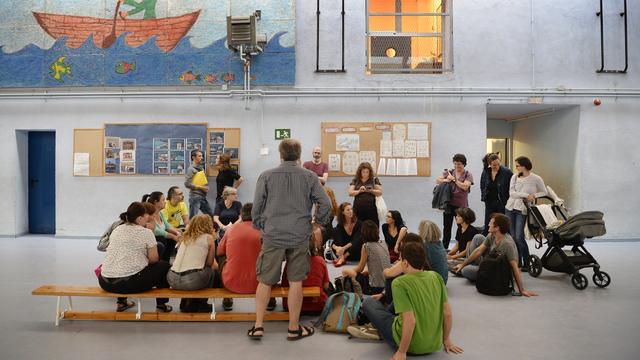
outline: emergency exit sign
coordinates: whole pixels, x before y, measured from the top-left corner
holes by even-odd
[[[289,129],[275,129],[275,140],[291,139],[291,130]]]

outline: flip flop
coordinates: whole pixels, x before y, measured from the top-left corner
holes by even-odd
[[[257,327],[253,326],[252,328],[248,330],[247,335],[247,336],[253,340],[260,340],[263,336],[263,334],[254,334],[258,331],[262,331],[264,334],[264,330],[263,327]]]
[[[287,336],[287,340],[292,341],[296,341],[301,339],[304,338],[312,336],[314,334],[315,330],[314,328],[301,325],[299,325],[297,330],[288,330],[289,335],[290,334],[295,334],[296,336],[291,337]],[[303,329],[306,330],[307,334],[303,334]]]
[[[157,305],[156,308],[158,312],[162,312],[167,313],[172,311],[173,310],[172,306],[171,306],[167,304],[162,304],[164,305]]]
[[[131,301],[127,301],[125,302],[117,302],[117,307],[116,311],[119,312],[123,312],[130,308],[134,307],[136,304],[135,302]]]

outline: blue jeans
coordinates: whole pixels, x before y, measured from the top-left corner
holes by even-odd
[[[396,315],[388,309],[379,301],[369,297],[364,300],[362,306],[364,313],[369,320],[378,331],[381,337],[396,351],[398,347],[393,338],[393,322]]]
[[[206,198],[197,197],[199,198],[189,198],[189,218],[191,218],[197,214],[199,209],[203,213],[209,215],[213,218],[213,213],[209,204]]]
[[[525,239],[524,232],[524,228],[527,216],[523,214],[518,210],[506,210],[506,214],[510,220],[510,232],[513,237],[518,250],[519,266],[522,267],[526,265],[526,260],[530,255],[528,246]]]

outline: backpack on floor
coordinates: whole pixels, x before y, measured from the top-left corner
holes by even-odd
[[[505,254],[500,252],[494,252],[485,257],[480,264],[477,275],[476,284],[477,290],[481,293],[494,296],[501,296],[510,294],[513,290],[512,275],[512,270]]]
[[[359,296],[352,292],[339,292],[330,296],[327,300],[324,308],[319,318],[314,325],[316,328],[321,326],[323,331],[341,333],[346,333],[348,325],[357,324],[357,318],[361,305],[361,300]]]
[[[363,296],[363,292],[361,284],[356,280],[355,280],[350,277],[339,276],[335,278],[334,283],[335,293],[341,292],[345,292],[354,293],[362,300]]]

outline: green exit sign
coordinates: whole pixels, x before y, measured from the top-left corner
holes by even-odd
[[[275,140],[291,139],[291,130],[289,129],[275,129]]]

